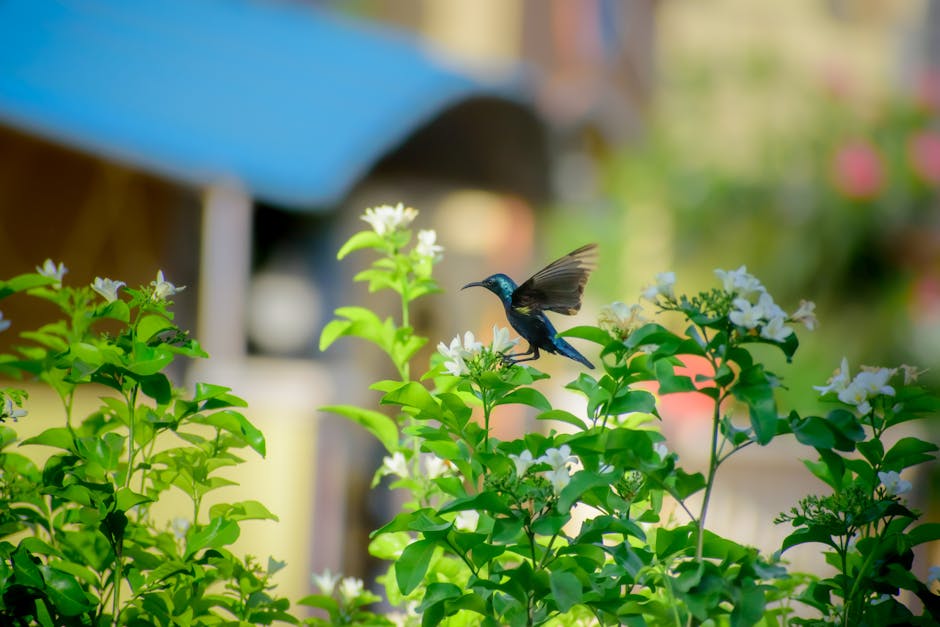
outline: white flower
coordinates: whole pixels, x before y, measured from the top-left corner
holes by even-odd
[[[185,289],[185,286],[178,287],[171,283],[165,280],[163,271],[159,270],[157,274],[156,280],[151,282],[151,286],[154,288],[153,296],[155,300],[163,301],[172,296]]]
[[[754,294],[763,293],[765,289],[758,279],[747,272],[746,266],[742,265],[737,270],[729,271],[718,269],[714,271],[723,284],[723,288],[726,292],[749,300]]]
[[[332,595],[336,585],[340,578],[340,574],[331,574],[328,569],[320,574],[313,574],[311,578],[314,585],[320,590],[321,594],[329,596]]]
[[[572,455],[569,445],[562,445],[561,447],[548,449],[545,454],[538,458],[535,462],[542,463],[547,463],[552,469],[544,472],[542,475],[550,481],[556,494],[558,494],[570,481],[570,472],[569,465],[579,460]]]
[[[790,318],[792,321],[801,323],[810,331],[814,331],[818,323],[815,313],[815,303],[811,301],[801,300],[799,307],[796,312],[794,312]]]
[[[665,461],[666,457],[668,456],[669,452],[667,445],[663,442],[658,442],[653,445],[654,450],[662,461]]]
[[[878,472],[878,477],[888,494],[894,496],[900,496],[912,490],[912,483],[901,478],[899,473],[895,471]]]
[[[598,316],[598,326],[618,339],[624,339],[634,330],[648,321],[642,314],[642,307],[638,304],[627,305],[622,302],[616,301],[602,308]]]
[[[93,284],[91,285],[92,289],[104,298],[108,302],[114,302],[118,296],[118,292],[121,287],[127,285],[122,281],[114,281],[108,278],[95,277]]]
[[[558,495],[570,482],[570,472],[566,466],[552,469],[543,473],[543,475],[551,484],[556,495]]]
[[[420,230],[417,235],[418,242],[415,247],[415,251],[419,256],[429,258],[436,261],[442,259],[440,254],[445,249],[436,243],[436,232],[433,230]]]
[[[463,510],[458,512],[454,522],[456,528],[465,531],[475,531],[479,520],[479,513],[474,510]]]
[[[418,214],[417,210],[409,207],[407,208],[401,203],[394,207],[388,205],[384,205],[367,209],[361,219],[369,223],[378,235],[383,236],[389,233],[408,227]]]
[[[544,455],[538,458],[538,463],[547,463],[553,468],[565,467],[570,463],[577,461],[577,458],[571,454],[570,446],[566,444],[556,448],[549,448]]]
[[[425,475],[428,479],[432,479],[443,476],[449,473],[450,468],[447,461],[433,454],[428,454],[424,456]]]
[[[926,583],[928,587],[932,587],[934,583],[940,582],[940,566],[931,566],[928,570],[928,574]]]
[[[3,409],[0,412],[0,423],[4,419],[9,418],[15,421],[22,417],[26,416],[28,414],[27,410],[19,408],[14,404],[11,398],[7,397],[4,401]]]
[[[504,327],[498,327],[498,325],[494,324],[493,329],[493,337],[490,348],[493,353],[504,353],[516,346],[520,339],[511,339],[509,329]]]
[[[896,374],[897,369],[879,368],[870,368],[863,366],[861,372],[853,379],[853,384],[856,384],[865,389],[869,396],[882,395],[895,396],[895,390],[892,386],[888,385],[888,381]]]
[[[760,324],[763,316],[763,310],[758,305],[754,305],[744,298],[736,298],[731,302],[734,308],[729,314],[729,318],[731,322],[740,327],[747,329],[754,329]]]
[[[42,266],[36,266],[37,273],[45,277],[55,279],[58,287],[60,287],[64,274],[68,272],[67,268],[60,262],[56,265],[52,260],[47,258]]]
[[[761,329],[760,336],[773,341],[781,342],[785,341],[789,336],[793,334],[793,328],[784,325],[785,319],[782,317],[773,317]]]
[[[847,404],[855,405],[860,413],[864,415],[870,413],[872,408],[868,400],[868,390],[862,385],[858,384],[854,379],[851,383],[837,393],[840,401]]]
[[[760,309],[762,318],[768,321],[778,318],[785,322],[787,316],[786,312],[775,303],[772,296],[765,291],[760,293],[757,302],[757,307]]]
[[[660,272],[655,275],[655,283],[645,289],[642,293],[642,297],[653,302],[657,302],[660,296],[663,296],[670,299],[674,298],[674,285],[676,281],[676,276],[674,272],[670,271],[668,272]]]
[[[352,602],[364,592],[364,583],[360,578],[347,577],[342,579],[339,585],[339,595],[341,600],[347,604]]]
[[[462,343],[459,335],[454,337],[449,346],[440,341],[437,351],[445,357],[444,368],[453,375],[458,376],[468,374],[469,370],[466,364],[466,360],[475,356],[482,350],[483,345],[476,340],[472,332],[468,331],[465,334]]]
[[[830,378],[825,386],[812,386],[822,395],[832,392],[840,392],[847,387],[851,379],[847,358],[843,357],[840,368],[836,370]]]
[[[926,370],[920,370],[914,366],[903,364],[898,367],[902,371],[904,378],[904,385],[910,385],[916,382],[921,374],[925,374]],[[1,314],[0,318],[2,318]]]
[[[2,312],[0,312],[0,332],[1,332],[7,329],[11,326],[11,321],[6,319],[5,320]]]
[[[527,471],[535,462],[532,453],[527,449],[522,451],[518,456],[513,454],[508,455],[514,463],[517,477],[523,477]]]
[[[404,479],[410,476],[407,460],[401,451],[397,451],[390,457],[386,456],[383,459],[381,470],[381,475],[395,475]]]

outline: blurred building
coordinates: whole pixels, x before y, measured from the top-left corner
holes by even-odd
[[[282,518],[280,524],[245,525],[243,542],[250,553],[289,559],[280,576],[283,591],[294,599],[307,591],[311,569],[364,574],[365,534],[388,512],[370,511],[364,494],[380,456],[375,444],[356,427],[315,411],[327,402],[371,403],[361,392],[380,373],[370,349],[349,341],[320,356],[316,339],[335,307],[370,298],[350,288],[355,262],[336,265],[335,252],[349,234],[366,226],[357,219],[366,206],[403,202],[421,209],[420,228],[436,228],[448,251],[438,280],[449,288],[495,269],[523,274],[537,248],[537,215],[552,197],[587,198],[596,191],[595,157],[640,130],[652,80],[653,0],[624,3],[609,0],[432,2],[290,3],[230,1],[8,0],[0,7],[0,246],[0,277],[28,271],[48,257],[66,263],[73,285],[104,275],[135,285],[150,283],[159,268],[175,283],[189,286],[177,298],[178,323],[194,332],[213,358],[178,374],[181,381],[207,381],[230,386],[251,403],[250,416],[268,436],[268,460],[248,463],[236,480]],[[442,339],[478,324],[483,299],[467,303],[448,292],[415,313],[425,335]],[[12,298],[2,304],[6,319],[39,319],[52,313],[29,311]]]

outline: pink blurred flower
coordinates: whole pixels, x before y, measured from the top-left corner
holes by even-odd
[[[882,158],[876,147],[867,140],[853,140],[844,144],[837,150],[832,163],[833,182],[837,190],[847,197],[860,200],[870,199],[878,195],[885,183],[885,170]]]
[[[940,133],[933,131],[922,131],[910,138],[908,145],[908,152],[913,170],[917,176],[929,184],[940,184]]]
[[[915,93],[914,97],[919,106],[929,112],[940,112],[940,70],[934,69],[930,69],[923,72],[917,77],[914,89]]]

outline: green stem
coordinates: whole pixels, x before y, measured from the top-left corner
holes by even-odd
[[[134,464],[134,460],[137,452],[135,445],[136,399],[138,387],[136,383],[129,393],[126,398],[128,414],[128,459],[126,472],[124,480],[124,487],[129,489]]]
[[[712,420],[712,428],[710,449],[709,466],[702,506],[698,522],[698,533],[696,553],[696,561],[702,566],[705,523],[716,472],[720,463],[718,455],[718,446],[720,415],[720,407],[725,395],[720,395],[716,400]]]

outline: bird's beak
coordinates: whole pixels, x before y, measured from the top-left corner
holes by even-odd
[[[462,290],[470,287],[477,286],[483,286],[483,282],[472,282],[465,285],[460,289]]]

